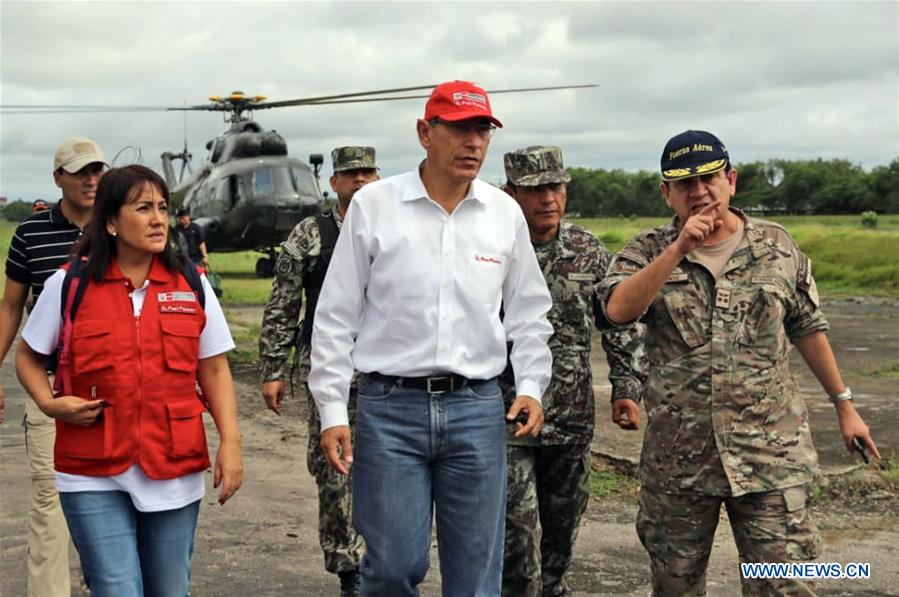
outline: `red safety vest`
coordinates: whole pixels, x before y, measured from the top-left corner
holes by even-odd
[[[86,399],[102,399],[106,402],[101,420],[87,428],[56,420],[57,434],[54,453],[56,471],[92,476],[112,476],[123,472],[133,464],[138,463],[149,478],[169,479],[206,469],[210,466],[202,417],[205,406],[198,392],[197,376],[199,337],[205,323],[205,314],[189,284],[180,273],[170,271],[156,258],[148,275],[149,284],[140,317],[134,318],[130,294],[134,289],[113,258],[101,282],[85,277],[85,292],[74,321],[71,344],[73,394]]]

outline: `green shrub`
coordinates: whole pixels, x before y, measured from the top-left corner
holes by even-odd
[[[10,203],[9,203],[2,208],[2,217],[6,220],[17,224],[28,217],[32,214],[32,208],[31,204],[23,201],[15,201]]]
[[[878,214],[874,211],[864,211],[861,215],[861,222],[863,227],[870,228],[876,228],[878,223]]]

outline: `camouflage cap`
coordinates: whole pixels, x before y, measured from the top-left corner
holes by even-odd
[[[504,154],[504,160],[505,170],[508,181],[517,186],[534,186],[553,183],[570,182],[570,175],[564,170],[561,148],[554,146],[531,146],[517,150]]]
[[[375,160],[375,148],[368,146],[347,146],[335,148],[331,154],[334,173],[348,170],[377,168]]]

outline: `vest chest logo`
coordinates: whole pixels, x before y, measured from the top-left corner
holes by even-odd
[[[684,282],[688,280],[688,273],[684,272],[676,272],[671,274],[670,274],[666,280],[666,283],[677,283]]]
[[[573,281],[578,281],[591,282],[595,281],[595,274],[591,273],[568,273],[567,276],[568,280]]]
[[[193,314],[197,313],[197,299],[193,292],[181,291],[157,293],[157,298],[160,313],[168,313]]]
[[[177,304],[160,304],[159,309],[160,313],[172,313],[191,314],[195,314],[197,311],[196,307],[191,305]]]
[[[157,293],[157,300],[159,303],[170,302],[196,302],[196,298],[193,292],[187,291],[172,291],[168,292]]]

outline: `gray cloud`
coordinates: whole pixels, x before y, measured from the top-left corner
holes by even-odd
[[[4,104],[194,105],[236,89],[277,99],[423,84],[457,78],[472,79],[490,88],[596,82],[602,86],[592,90],[493,96],[494,110],[507,126],[494,139],[483,174],[489,181],[502,179],[501,153],[532,143],[561,144],[568,165],[656,169],[660,149],[669,136],[687,128],[709,128],[723,138],[738,161],[773,158],[843,157],[871,167],[899,156],[899,4],[892,2],[499,2],[495,3],[405,2],[45,2],[0,2],[0,102]],[[55,146],[68,135],[86,135],[98,141],[110,157],[126,146],[140,147],[145,162],[156,166],[161,151],[179,149],[184,142],[183,113],[0,115],[0,194],[15,198],[56,197],[49,168]],[[285,135],[292,155],[304,158],[344,143],[375,144],[384,175],[412,168],[422,155],[414,134],[414,121],[422,115],[424,100],[397,102],[259,111],[255,118]],[[188,140],[197,165],[205,155],[205,142],[226,128],[218,114],[190,113],[186,118]]]

